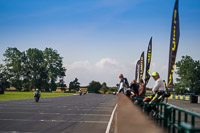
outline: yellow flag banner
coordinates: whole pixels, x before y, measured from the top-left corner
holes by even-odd
[[[175,66],[176,55],[177,53],[178,46],[180,34],[179,27],[179,21],[178,6],[178,0],[176,0],[173,12],[173,15],[171,29],[170,45],[169,54],[169,61],[168,76],[168,87],[173,87],[173,74]]]
[[[149,81],[150,77],[149,71],[150,67],[151,60],[152,50],[152,36],[149,42],[147,53],[146,66],[145,80],[145,85],[147,85]]]
[[[139,79],[142,79],[144,70],[144,51],[143,51],[140,58],[140,64],[139,75]]]
[[[138,60],[136,65],[135,78],[136,82],[137,80],[138,75],[139,71],[138,68],[140,64],[140,60]]]

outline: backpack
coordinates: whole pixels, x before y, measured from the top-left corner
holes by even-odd
[[[127,78],[124,78],[125,87],[129,88],[129,84]]]

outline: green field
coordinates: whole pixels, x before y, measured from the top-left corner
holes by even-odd
[[[16,100],[19,99],[32,99],[34,98],[33,95],[34,92],[9,92],[5,91],[5,94],[1,94],[0,97],[0,101]],[[69,96],[74,94],[76,93],[57,93],[53,92],[55,93],[43,92],[41,94],[41,98],[52,97],[67,96]]]

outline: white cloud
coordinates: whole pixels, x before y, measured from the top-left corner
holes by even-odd
[[[69,65],[69,69],[73,69],[86,68],[87,69],[89,65],[90,67],[90,64],[88,60],[83,60],[85,61],[79,61],[73,62],[73,63]]]
[[[113,86],[118,82],[119,82],[118,76],[120,73],[124,73],[125,75],[130,72],[129,71],[127,68],[127,65],[118,63],[115,59],[107,58],[102,58],[102,59],[95,63],[91,63],[87,60],[83,61],[78,61],[71,63],[73,64],[66,65],[67,70],[66,77],[66,81],[67,85],[68,85],[70,81],[74,80],[74,78],[78,78],[81,85],[87,85],[93,80],[102,82],[106,82],[109,86]]]
[[[98,63],[97,61],[96,66],[101,68],[106,67],[114,66],[118,65],[118,62],[116,60],[109,58],[102,58]]]

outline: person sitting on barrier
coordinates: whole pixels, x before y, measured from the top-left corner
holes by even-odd
[[[158,109],[156,108],[155,104],[159,103],[162,99],[163,95],[165,92],[165,88],[163,80],[161,80],[159,74],[157,72],[153,72],[152,75],[153,79],[154,77],[155,83],[155,84],[153,88],[152,89],[153,94],[152,97],[151,101],[149,103],[149,107],[148,111],[149,113],[152,109],[153,110],[155,111],[154,116],[158,113]]]
[[[121,74],[119,75],[120,81],[120,85],[119,83],[120,86],[118,91],[117,94],[122,92],[123,93],[127,95],[128,96],[130,96],[130,92],[129,85],[127,78],[124,78],[123,74]]]
[[[130,85],[131,93],[132,94],[131,97],[138,96],[139,92],[139,85],[136,81],[135,78],[131,83]]]
[[[150,103],[155,103],[160,101],[161,99],[160,95],[161,97],[165,92],[165,86],[163,80],[162,80],[157,72],[153,72],[152,75],[153,79],[154,77],[155,83],[155,84],[153,88],[152,87],[152,91],[155,96],[153,98]]]
[[[139,95],[137,96],[145,96],[146,90],[145,83],[144,85],[143,79],[140,79],[139,82]]]

